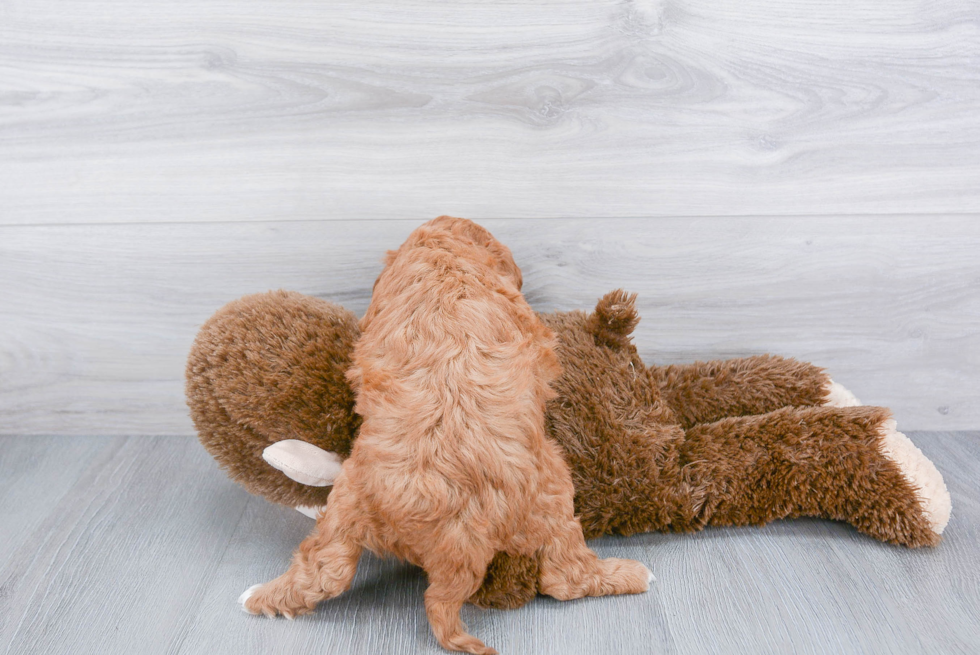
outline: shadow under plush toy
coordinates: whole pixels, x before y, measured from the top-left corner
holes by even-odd
[[[950,498],[938,469],[897,428],[887,409],[863,405],[814,365],[769,355],[685,365],[645,366],[629,338],[638,321],[633,296],[616,290],[601,298],[593,313],[563,312],[540,315],[556,335],[563,373],[553,386],[558,396],[548,405],[547,428],[564,452],[576,488],[575,507],[586,537],[654,531],[697,531],[709,525],[760,525],[775,519],[806,516],[845,521],[876,539],[912,547],[937,545],[950,514]],[[354,393],[344,378],[359,331],[357,317],[340,306],[296,293],[280,291],[244,297],[221,308],[200,330],[187,365],[187,400],[202,443],[231,477],[253,493],[311,514],[326,503],[332,482],[358,433],[359,418],[354,412]],[[499,553],[488,568],[483,585],[469,601],[483,607],[516,608],[529,601],[538,591],[536,559]]]

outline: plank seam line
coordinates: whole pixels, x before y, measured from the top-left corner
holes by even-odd
[[[716,219],[816,219],[852,218],[856,219],[893,218],[931,218],[942,217],[957,218],[974,217],[980,219],[980,213],[976,212],[931,212],[909,213],[905,212],[885,213],[790,214],[786,213],[762,214],[633,215],[615,216],[544,216],[538,217],[494,216],[472,218],[477,221],[545,221],[600,220],[683,220]],[[199,226],[229,224],[333,223],[352,222],[422,222],[432,219],[434,214],[416,218],[365,218],[361,217],[325,219],[307,218],[241,219],[189,221],[137,221],[8,223],[0,223],[0,229],[56,227],[146,226],[189,225]]]

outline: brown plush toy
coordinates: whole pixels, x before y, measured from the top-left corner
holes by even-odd
[[[845,521],[874,538],[911,547],[937,545],[950,513],[950,497],[936,467],[897,429],[887,409],[859,405],[852,395],[813,365],[773,356],[660,367],[644,365],[629,337],[638,320],[632,296],[616,290],[601,298],[593,313],[565,312],[540,315],[556,334],[563,371],[547,414],[549,434],[562,446],[576,486],[575,503],[586,537],[654,531],[695,531],[710,525],[761,525],[775,519],[808,516]],[[359,331],[356,316],[339,306],[295,293],[281,291],[244,297],[222,308],[201,328],[187,365],[187,399],[202,442],[231,477],[251,492],[310,513],[326,503],[331,483],[357,434],[359,419],[353,410],[355,398],[344,376]],[[499,553],[489,567],[483,585],[470,601],[484,607],[514,608],[528,602],[537,592],[537,561]]]

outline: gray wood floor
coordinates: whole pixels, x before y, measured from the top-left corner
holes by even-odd
[[[249,495],[226,479],[195,439],[178,437],[2,437],[0,447],[0,652],[24,654],[284,653],[439,653],[425,620],[421,597],[426,583],[419,570],[395,561],[364,556],[352,591],[294,622],[243,615],[234,600],[245,587],[281,573],[291,552],[312,526],[308,518]],[[980,495],[980,432],[913,433],[911,437],[945,474],[955,509],[943,543],[936,549],[914,551],[877,543],[840,524],[814,520],[782,521],[764,528],[713,529],[694,535],[652,534],[592,541],[600,555],[632,557],[646,562],[658,577],[650,592],[641,596],[594,599],[563,603],[542,597],[516,612],[463,610],[471,630],[505,653],[565,654],[588,653],[975,653],[980,646]]]

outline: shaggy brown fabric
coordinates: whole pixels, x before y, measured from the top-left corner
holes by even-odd
[[[683,485],[691,489],[690,500],[683,504],[682,519],[673,521],[672,528],[697,530],[707,525],[761,525],[775,519],[808,516],[846,521],[860,531],[884,541],[913,547],[938,545],[940,537],[931,530],[909,485],[894,463],[878,453],[879,428],[891,415],[885,408],[861,406],[845,408],[815,407],[806,408],[786,407],[764,415],[730,418],[689,429],[679,452]]]
[[[295,482],[262,460],[262,451],[271,444],[286,439],[300,439],[347,458],[361,421],[354,411],[354,394],[345,376],[359,331],[357,317],[340,306],[292,292],[278,291],[247,296],[225,305],[203,325],[193,345],[186,369],[186,397],[202,443],[231,477],[252,493],[289,506],[322,506],[332,487],[311,487]]]
[[[481,608],[514,609],[523,606],[537,595],[539,570],[537,558],[533,557],[509,555],[505,553],[497,553],[487,568],[483,583],[479,590],[468,601]]]
[[[648,368],[648,373],[663,392],[665,400],[675,413],[681,426],[687,428],[700,423],[708,423],[728,417],[762,414],[784,407],[818,405],[824,403],[829,378],[823,370],[811,364],[772,355],[760,355],[747,358]]]
[[[659,530],[693,531],[709,525],[759,525],[775,519],[810,516],[846,521],[876,539],[912,547],[938,544],[939,536],[930,531],[910,485],[878,448],[885,409],[870,407],[839,408],[817,407],[825,401],[826,373],[809,364],[772,356],[664,367],[645,367],[629,337],[638,320],[632,296],[616,290],[600,300],[594,313],[574,312],[541,315],[557,336],[563,374],[553,385],[558,396],[548,404],[548,432],[561,446],[574,478],[576,509],[587,537]],[[249,297],[225,308],[202,328],[188,367],[188,400],[203,443],[247,488],[283,504],[322,505],[325,490],[295,484],[261,460],[261,448],[281,438],[299,438],[345,454],[356,431],[350,391],[339,384],[356,336],[356,318],[336,305],[280,292]],[[497,554],[473,603],[483,606],[516,608],[534,596],[537,566],[534,558]],[[307,411],[302,422],[290,418],[296,407]],[[316,422],[316,406],[332,419]],[[305,317],[301,329],[292,324],[294,314]],[[271,430],[287,422],[292,428]]]
[[[636,294],[629,294],[621,290],[617,290],[607,294],[598,302],[594,312],[588,317],[586,328],[593,335],[596,345],[617,348],[629,347],[631,340],[630,336],[640,319],[635,307]]]

